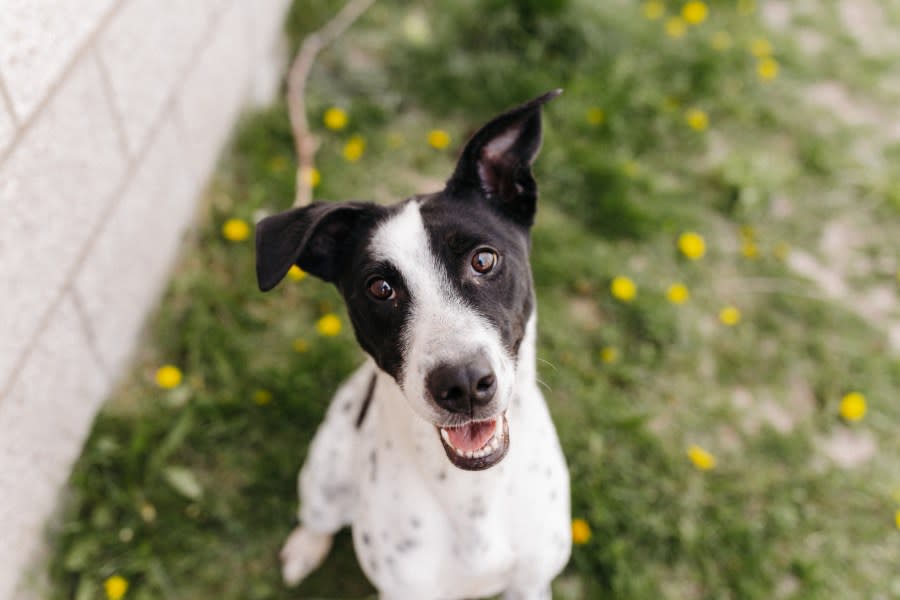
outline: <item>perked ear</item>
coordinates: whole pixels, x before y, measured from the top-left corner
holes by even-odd
[[[561,94],[562,89],[555,89],[496,117],[480,129],[468,142],[447,185],[447,192],[463,192],[474,187],[481,190],[488,198],[495,202],[503,213],[524,226],[532,226],[536,207],[537,187],[531,171],[531,166],[540,148],[541,142],[541,106]]]
[[[259,288],[263,291],[268,291],[277,285],[295,264],[305,271],[331,283],[336,280],[340,253],[360,221],[374,213],[375,207],[370,203],[351,202],[337,204],[313,203],[306,207],[296,208],[264,218],[256,225],[256,268]]]

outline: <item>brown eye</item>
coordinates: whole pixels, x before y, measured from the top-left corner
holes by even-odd
[[[394,297],[395,293],[391,285],[386,280],[379,278],[371,280],[368,286],[368,291],[371,296],[378,300],[387,300]]]
[[[490,272],[495,266],[497,259],[497,255],[494,251],[487,249],[478,250],[472,257],[471,262],[472,267],[478,274],[485,274]]]

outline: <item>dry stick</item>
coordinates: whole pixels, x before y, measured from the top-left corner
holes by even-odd
[[[306,83],[317,54],[330,44],[338,37],[364,12],[373,4],[374,0],[350,0],[333,18],[320,29],[308,35],[304,40],[293,62],[288,75],[288,108],[298,161],[296,177],[296,193],[294,206],[306,206],[312,201],[311,173],[314,166],[314,158],[318,145],[318,140],[309,130],[304,99]]]

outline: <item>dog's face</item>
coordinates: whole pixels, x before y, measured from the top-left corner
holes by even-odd
[[[382,369],[395,378],[415,414],[432,424],[452,464],[473,471],[490,467],[504,458],[510,442],[506,413],[514,393],[519,349],[533,310],[533,291],[528,257],[537,193],[530,167],[541,145],[541,105],[560,93],[555,90],[493,119],[470,139],[445,190],[385,207],[369,203],[317,203],[268,217],[257,225],[257,275],[264,292],[276,286],[293,264],[337,286],[344,298],[358,341]]]

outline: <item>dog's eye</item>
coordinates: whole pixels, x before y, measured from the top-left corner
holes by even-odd
[[[387,300],[392,298],[395,296],[395,292],[391,285],[385,280],[381,278],[375,278],[369,282],[367,289],[371,296],[378,300]]]
[[[473,254],[471,261],[472,268],[479,274],[485,274],[490,272],[495,266],[497,259],[497,253],[489,249],[480,249]]]

